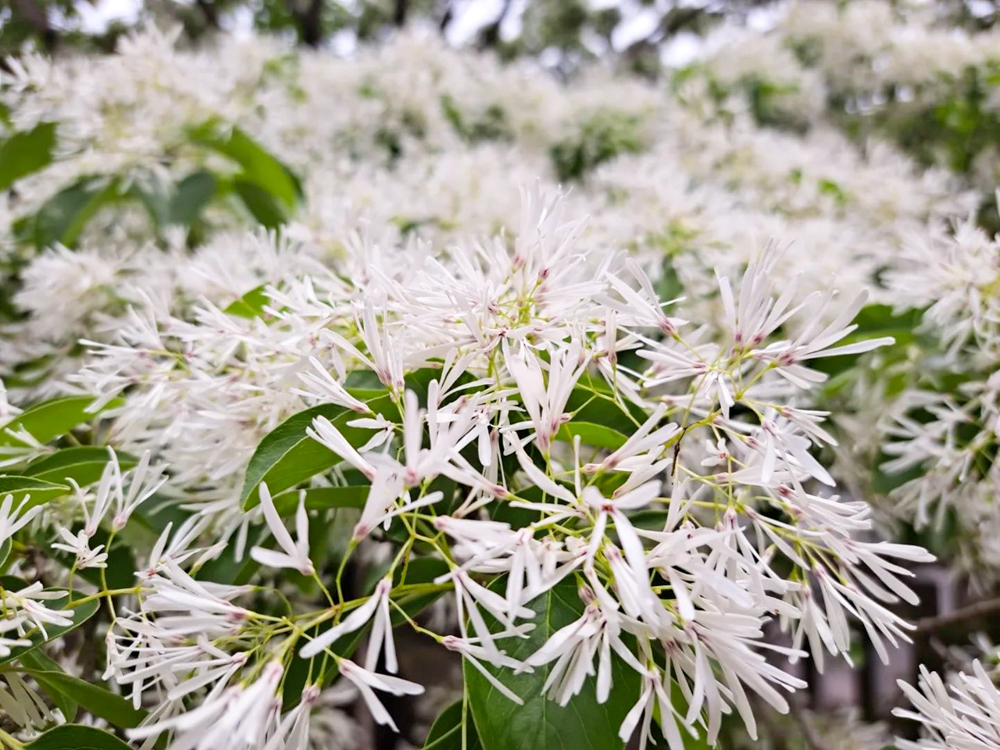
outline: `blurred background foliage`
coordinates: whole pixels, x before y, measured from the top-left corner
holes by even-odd
[[[111,51],[120,35],[151,21],[161,25],[180,23],[192,42],[218,32],[256,31],[286,36],[310,47],[347,45],[381,39],[409,24],[435,26],[451,43],[496,48],[505,56],[544,55],[567,71],[582,60],[610,55],[648,76],[661,73],[663,48],[679,34],[705,34],[720,21],[746,22],[761,11],[781,4],[768,0],[486,0],[3,0],[0,4],[0,56],[16,54],[28,45],[51,52],[71,50]],[[993,27],[1000,18],[1000,0],[933,0],[942,23],[980,31]]]
[[[494,50],[504,60],[532,57],[560,78],[568,78],[594,61],[679,86],[691,78],[707,79],[721,106],[739,88],[760,125],[799,130],[807,130],[811,123],[783,104],[802,93],[795,85],[751,75],[722,83],[696,61],[716,33],[742,27],[765,31],[780,15],[783,4],[769,0],[403,0],[1,0],[0,5],[0,56],[3,60],[34,49],[56,56],[113,51],[120,36],[152,22],[162,28],[180,25],[187,44],[202,44],[219,34],[269,33],[304,46],[350,55],[359,45],[388,39],[401,28],[417,26],[436,31],[452,45]],[[1000,68],[971,68],[922,92],[889,84],[867,91],[843,90],[823,67],[817,43],[807,42],[788,45],[800,65],[825,77],[826,114],[861,144],[870,133],[894,141],[925,165],[938,165],[972,178],[980,154],[1000,150],[1000,120],[989,99],[1000,86]],[[552,154],[560,179],[572,180],[617,154],[641,149],[628,123],[596,120],[587,124],[577,141],[560,145]],[[1000,0],[885,0],[888,7],[903,14],[916,6],[935,15],[942,27],[975,33],[993,28],[1000,20]],[[985,190],[983,220],[988,229],[999,230],[992,207],[992,190]],[[469,137],[492,133],[504,123],[488,122]],[[716,115],[725,116],[724,105]]]

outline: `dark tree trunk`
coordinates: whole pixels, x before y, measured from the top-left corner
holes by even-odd
[[[503,23],[512,5],[512,0],[504,0],[501,12],[495,20],[482,29],[480,36],[480,48],[487,49],[495,47],[499,41],[501,29]]]
[[[59,47],[60,37],[58,33],[51,25],[45,9],[33,0],[12,0],[11,4],[14,14],[30,25],[40,39],[45,50],[51,53]]]
[[[322,21],[324,0],[311,0],[305,12],[299,11],[293,6],[292,12],[298,21],[300,38],[303,44],[313,48],[319,47],[323,40],[323,26]]]
[[[395,0],[394,4],[393,19],[393,23],[397,28],[401,28],[405,26],[408,16],[409,4],[409,0]]]

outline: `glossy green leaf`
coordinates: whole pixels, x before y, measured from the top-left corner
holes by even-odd
[[[253,183],[280,201],[288,208],[295,208],[301,196],[301,187],[297,178],[286,166],[238,127],[227,129],[214,122],[210,122],[192,131],[192,137],[194,141],[210,148],[230,158],[242,167],[241,179]]]
[[[49,689],[69,697],[85,710],[117,727],[128,728],[138,726],[148,713],[144,709],[135,709],[129,700],[108,690],[102,686],[90,683],[61,671],[29,669],[28,671],[41,683]]]
[[[269,229],[276,229],[286,223],[288,218],[287,213],[280,202],[266,189],[251,181],[238,179],[233,182],[234,190],[251,214],[260,224]]]
[[[132,750],[127,744],[110,733],[89,726],[68,724],[50,730],[25,746],[27,750]]]
[[[294,514],[298,506],[301,493],[305,492],[305,507],[310,510],[323,510],[339,508],[363,508],[369,492],[369,486],[364,485],[314,488],[301,491],[293,490],[274,497],[275,506],[280,515],[289,516]]]
[[[4,190],[16,181],[47,166],[52,162],[53,150],[56,140],[56,124],[47,122],[37,124],[31,131],[15,133],[0,146],[0,190]]]
[[[13,475],[0,476],[0,499],[12,494],[14,507],[18,506],[26,496],[30,496],[27,507],[33,507],[55,498],[69,494],[72,490],[68,485],[54,483],[34,477]]]
[[[12,538],[8,537],[0,546],[0,570],[3,570],[6,565],[12,549]]]
[[[19,445],[24,444],[15,434],[19,432],[27,432],[38,442],[44,444],[56,437],[66,434],[75,427],[93,420],[96,413],[89,412],[88,408],[95,402],[94,398],[87,396],[68,396],[54,399],[40,403],[26,410],[0,427],[0,445]],[[113,402],[103,407],[105,409],[117,404]]]
[[[475,725],[471,715],[467,716],[464,731],[462,726],[463,710],[463,700],[459,699],[444,709],[435,720],[430,730],[423,746],[424,750],[479,750],[482,746],[476,731]]]
[[[118,185],[117,180],[98,176],[85,178],[57,193],[43,205],[34,219],[34,241],[37,247],[45,248],[58,243],[72,248],[87,224],[105,204],[115,197]]]
[[[170,200],[167,213],[169,222],[175,224],[189,227],[200,217],[206,207],[215,196],[218,188],[219,180],[209,171],[198,171],[189,175],[179,182]]]
[[[61,711],[66,722],[73,722],[77,714],[78,704],[54,684],[47,684],[44,679],[38,677],[36,673],[48,671],[59,672],[63,671],[57,662],[44,653],[44,649],[38,649],[21,655],[20,664],[23,669],[34,674],[36,679],[52,701]]]
[[[228,585],[243,585],[249,582],[253,576],[260,568],[260,564],[247,554],[242,560],[236,560],[231,551],[227,550],[217,558],[208,562],[198,570],[192,571],[192,575],[197,579]]]
[[[626,441],[627,437],[619,431],[601,424],[574,420],[562,425],[555,439],[572,443],[575,436],[579,436],[583,445],[605,448],[611,450],[615,450],[621,447]]]
[[[640,408],[630,403],[620,394],[616,395],[602,378],[584,375],[573,389],[567,403],[567,411],[574,414],[573,422],[580,422],[601,425],[626,435],[630,434],[646,420],[647,416]]]
[[[169,189],[158,176],[152,174],[139,172],[128,184],[123,196],[141,203],[145,208],[151,221],[151,227],[158,233],[168,221],[169,204],[170,198]]]
[[[82,487],[98,481],[110,459],[107,448],[98,446],[86,446],[63,449],[33,462],[25,469],[25,475],[58,483],[65,483],[70,478]],[[135,458],[127,454],[117,453],[117,459],[120,467],[123,471],[134,467],[137,462]]]
[[[603,705],[596,702],[594,677],[589,677],[582,691],[566,707],[562,707],[542,694],[542,687],[549,675],[551,664],[517,676],[509,669],[487,668],[525,702],[519,706],[502,695],[467,661],[464,666],[466,686],[478,734],[485,750],[621,750],[625,744],[617,737],[620,725],[639,695],[639,677],[615,656],[613,663],[613,687],[608,700]],[[554,632],[578,619],[585,610],[571,577],[526,605],[536,613],[536,627],[525,639],[511,638],[504,641],[504,647],[510,657],[524,661],[548,640]],[[501,629],[493,619],[487,619],[492,631]]]
[[[223,311],[228,314],[240,317],[253,318],[261,316],[263,313],[264,306],[268,304],[269,299],[265,292],[266,284],[254,288],[226,307]]]
[[[291,417],[266,436],[258,446],[248,465],[241,497],[244,509],[254,508],[259,502],[257,490],[262,481],[266,482],[273,496],[331,468],[342,461],[340,457],[306,435],[306,431],[316,417],[323,416],[332,422],[352,445],[361,446],[371,437],[371,431],[347,426],[347,422],[360,416],[355,412],[332,404],[323,404],[306,410]],[[374,391],[355,391],[351,394],[367,403],[374,412],[383,414],[390,420],[398,420],[398,411],[387,394]]]

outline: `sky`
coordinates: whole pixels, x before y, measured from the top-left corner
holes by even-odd
[[[106,29],[109,23],[116,20],[134,21],[137,17],[142,4],[140,0],[96,0],[92,3],[80,3],[78,9],[82,30],[88,33],[98,33]]]

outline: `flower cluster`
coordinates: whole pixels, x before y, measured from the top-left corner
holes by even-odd
[[[397,677],[392,615],[416,592],[453,590],[460,632],[430,633],[406,614],[410,624],[463,656],[508,699],[521,701],[503,676],[549,666],[546,692],[565,705],[595,676],[598,702],[612,690],[612,660],[621,659],[643,686],[635,709],[621,720],[623,740],[639,726],[644,738],[658,709],[661,728],[675,748],[684,733],[715,742],[724,713],[738,711],[753,737],[755,724],[748,691],[781,711],[788,710],[782,694],[805,684],[765,659],[763,625],[774,616],[792,634],[793,647],[777,651],[796,659],[805,643],[822,667],[822,653],[845,654],[852,644],[848,616],[858,618],[884,659],[889,646],[908,639],[906,623],[885,605],[914,598],[897,560],[926,561],[920,548],[868,541],[858,535],[872,526],[866,503],[842,499],[828,491],[835,482],[810,451],[835,439],[823,428],[825,413],[808,408],[809,391],[826,378],[810,364],[823,358],[868,352],[892,339],[843,342],[865,294],[843,305],[833,293],[794,301],[794,290],[776,288],[771,273],[783,261],[768,247],[735,286],[718,278],[724,323],[716,330],[682,319],[682,302],[662,300],[639,265],[622,255],[585,252],[577,244],[583,223],[567,217],[561,199],[530,191],[524,197],[524,225],[511,244],[501,239],[442,257],[423,247],[369,256],[365,276],[313,275],[267,288],[267,301],[259,317],[241,319],[206,305],[190,323],[136,316],[142,331],[120,333],[119,343],[94,345],[95,362],[80,377],[103,389],[101,400],[123,395],[125,404],[111,409],[127,446],[155,434],[168,455],[174,441],[200,453],[200,472],[180,470],[194,481],[213,469],[212,443],[230,444],[208,418],[202,434],[191,425],[179,432],[156,420],[172,416],[164,401],[221,398],[271,411],[291,392],[316,405],[302,436],[328,449],[335,475],[314,486],[333,494],[361,486],[365,496],[345,560],[372,537],[405,539],[370,596],[344,600],[339,574],[328,588],[320,577],[321,563],[310,554],[310,490],[272,495],[279,476],[254,488],[276,550],[264,544],[249,550],[251,559],[270,568],[286,568],[317,581],[330,605],[318,611],[257,612],[237,602],[248,590],[191,578],[182,565],[199,553],[192,528],[221,525],[221,534],[254,515],[245,513],[238,496],[197,502],[186,526],[169,538],[165,532],[135,595],[139,606],[117,618],[109,636],[109,674],[130,687],[136,705],[157,692],[155,722],[133,734],[137,739],[173,729],[178,747],[242,747],[249,737],[271,738],[269,714],[278,723],[282,672],[296,653],[326,666],[316,668],[316,693],[331,671],[340,671],[363,695],[375,720],[391,724],[374,690],[413,694],[423,689]],[[580,597],[580,618],[544,640],[525,660],[513,659],[507,640],[529,638],[536,612],[528,607],[554,590]],[[406,571],[417,558],[440,560],[444,571],[429,583],[409,583]],[[363,667],[342,650],[345,637],[370,625],[369,648]],[[670,683],[678,680],[687,699],[686,711],[670,710]],[[183,709],[193,690],[209,690],[193,714]],[[295,536],[286,529],[283,512],[295,515]],[[253,388],[225,389],[221,384],[258,382]]]
[[[408,665],[408,644],[421,639],[464,664],[460,729],[500,743],[522,729],[504,713],[529,700],[602,707],[576,714],[595,744],[719,742],[727,716],[755,741],[762,711],[789,712],[790,695],[806,687],[794,664],[807,657],[820,670],[864,639],[885,662],[910,637],[911,569],[934,558],[920,546],[889,541],[874,514],[921,529],[960,520],[964,565],[1000,569],[996,530],[997,242],[969,216],[979,196],[951,172],[926,168],[875,138],[858,151],[826,112],[836,63],[838,29],[872,7],[853,3],[847,12],[790,10],[778,33],[730,43],[705,61],[708,78],[682,73],[671,88],[594,69],[563,85],[531,66],[450,50],[418,33],[342,58],[252,38],[194,51],[177,50],[175,35],[151,30],[125,40],[114,55],[68,63],[25,54],[0,74],[5,135],[48,146],[35,169],[16,177],[0,203],[0,250],[5,278],[0,367],[0,560],[16,577],[1,578],[0,704],[24,738],[73,718],[77,706],[40,697],[79,677],[121,694],[79,704],[145,750],[299,750],[364,744],[342,705],[360,699],[377,725],[400,729],[390,697],[423,695],[433,685]],[[980,671],[958,683],[959,707],[927,676],[928,700],[906,687],[931,735],[951,743],[990,724],[972,704],[993,701]],[[725,91],[753,79],[795,89],[791,130],[736,106],[719,117]],[[852,86],[877,67],[880,85],[909,85],[880,61],[905,57],[908,37],[894,25],[872,28],[871,52],[852,54]],[[935,55],[936,71],[987,64],[986,35],[967,52]],[[819,35],[819,59],[798,66],[794,42]],[[37,648],[91,622],[90,642]],[[883,730],[853,727],[842,734],[881,743]]]

